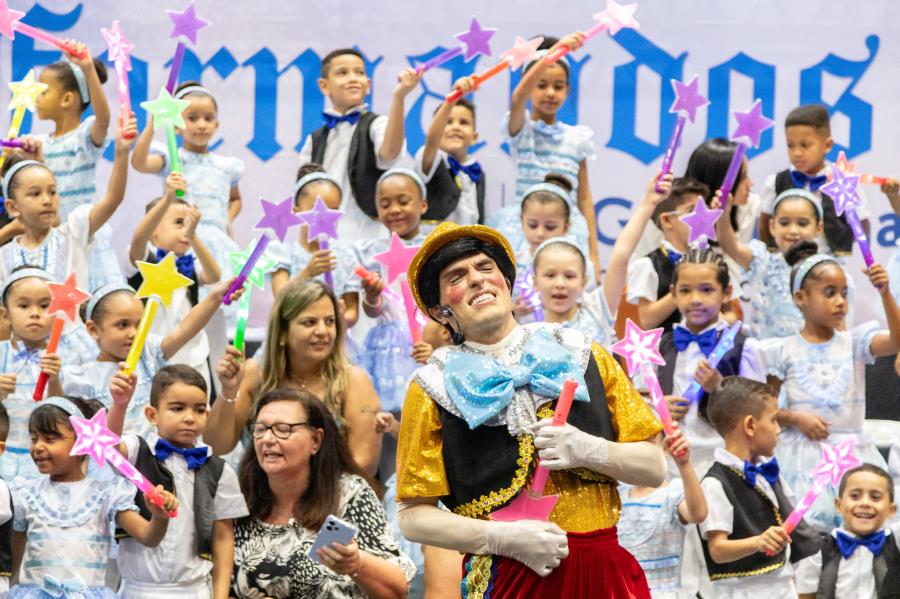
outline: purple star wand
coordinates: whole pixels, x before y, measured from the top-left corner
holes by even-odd
[[[197,31],[209,26],[211,22],[197,16],[193,0],[182,12],[167,10],[168,14],[173,23],[173,29],[169,38],[185,37],[190,40],[192,44],[197,44]],[[166,88],[170,94],[173,93],[178,81],[180,70],[183,60],[186,46],[184,41],[179,40],[171,64],[170,73],[166,84]]]
[[[709,100],[698,92],[698,75],[695,75],[687,85],[674,79],[670,80],[676,96],[674,103],[670,108],[669,112],[678,114],[675,125],[666,150],[661,168],[660,180],[670,172],[677,148],[680,146],[682,134],[687,120],[690,119],[691,123],[695,122],[697,108],[698,109],[709,104]],[[659,180],[656,185],[656,193],[662,193]]]
[[[443,64],[465,52],[465,61],[469,61],[477,55],[491,56],[491,51],[489,42],[498,29],[492,28],[482,28],[477,19],[473,17],[468,31],[457,34],[454,37],[461,42],[458,46],[446,50],[417,67],[417,75]]]
[[[732,192],[733,186],[741,167],[748,144],[755,148],[759,146],[762,133],[774,125],[774,121],[762,115],[762,100],[756,99],[749,112],[731,111],[738,122],[738,126],[731,135],[732,140],[739,143],[730,163],[721,187],[721,200],[723,207],[727,202],[728,195]]]

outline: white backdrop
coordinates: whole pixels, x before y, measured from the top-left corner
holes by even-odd
[[[572,92],[563,119],[591,126],[596,133],[597,159],[591,164],[591,185],[597,204],[601,251],[607,251],[661,159],[674,117],[666,112],[673,98],[668,79],[700,76],[700,90],[713,101],[686,130],[673,170],[680,174],[692,149],[706,137],[725,134],[735,126],[728,111],[747,108],[756,96],[764,99],[764,113],[780,123],[764,137],[760,152],[751,155],[751,176],[760,188],[765,175],[787,167],[782,123],[786,113],[800,103],[822,102],[831,108],[834,139],[858,165],[858,172],[900,176],[900,99],[900,24],[894,2],[879,0],[861,2],[810,0],[773,1],[643,0],[636,14],[641,29],[593,39],[574,58]],[[217,152],[242,158],[247,167],[240,185],[246,205],[234,230],[240,244],[247,243],[260,212],[255,198],[280,199],[289,195],[298,164],[297,153],[304,136],[319,125],[323,99],[315,86],[321,56],[339,46],[356,45],[368,56],[373,83],[372,110],[386,113],[398,70],[425,60],[454,42],[453,34],[466,29],[473,13],[484,26],[500,28],[491,43],[496,54],[510,46],[515,35],[560,34],[591,26],[591,15],[606,4],[555,0],[456,1],[452,2],[393,0],[376,4],[355,0],[259,0],[252,2],[197,0],[198,14],[212,21],[186,59],[182,78],[198,78],[217,95],[221,123]],[[133,105],[155,94],[165,81],[175,45],[165,8],[183,9],[183,0],[152,2],[137,0],[46,0],[37,4],[11,0],[10,7],[29,12],[25,22],[85,41],[98,56],[106,52],[99,29],[118,17],[128,38],[135,44],[131,77]],[[512,201],[513,165],[503,150],[499,125],[514,81],[502,74],[476,94],[478,129],[483,143],[476,154],[489,175],[489,205]],[[460,59],[430,73],[407,100],[410,154],[420,145],[432,111],[455,77],[488,67],[494,59],[465,64]],[[20,35],[15,41],[0,40],[0,78],[19,79],[29,68],[57,60],[59,53]],[[124,246],[145,203],[160,193],[160,181],[131,171],[126,205],[113,217],[118,244]],[[900,233],[900,224],[877,189],[869,186],[874,249],[878,260],[886,260]],[[105,85],[114,113],[117,105],[113,81]],[[105,182],[109,163],[103,163],[98,177]],[[50,123],[37,123],[33,130],[47,131]],[[0,100],[5,105],[10,95],[4,85]]]

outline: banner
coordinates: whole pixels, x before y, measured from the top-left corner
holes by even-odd
[[[641,28],[596,37],[570,56],[571,90],[561,120],[587,125],[595,131],[596,159],[590,163],[590,185],[595,200],[601,253],[608,251],[658,166],[676,117],[668,112],[674,96],[668,80],[700,77],[700,91],[712,101],[686,129],[672,172],[680,175],[693,148],[707,137],[726,136],[736,126],[729,111],[748,109],[755,97],[762,100],[764,113],[778,124],[763,135],[760,148],[749,152],[751,176],[759,192],[766,175],[788,167],[783,125],[786,114],[801,103],[822,103],[830,109],[835,146],[830,159],[843,149],[861,172],[890,176],[900,176],[900,77],[900,27],[894,2],[874,0],[861,3],[813,0],[725,2],[702,0],[644,0],[635,14]],[[453,34],[466,30],[473,14],[485,26],[500,29],[490,42],[495,55],[512,45],[515,36],[560,35],[593,25],[592,15],[606,4],[552,0],[424,2],[393,0],[378,4],[340,0],[230,2],[197,0],[197,13],[214,23],[200,32],[197,46],[187,48],[181,79],[198,79],[217,96],[220,124],[214,151],[241,158],[247,166],[240,187],[245,206],[233,229],[241,245],[253,237],[252,225],[259,218],[257,197],[277,201],[291,194],[303,138],[320,125],[325,101],[317,86],[321,57],[336,47],[356,46],[364,53],[372,83],[370,109],[386,114],[399,70],[420,64],[456,43]],[[84,42],[104,60],[107,51],[99,30],[118,18],[126,35],[134,44],[130,77],[132,100],[142,128],[146,118],[138,103],[154,96],[165,82],[175,45],[165,8],[184,9],[184,1],[93,0],[80,3],[53,0],[36,3],[10,1],[10,7],[28,12],[24,22]],[[519,73],[495,78],[475,94],[479,140],[474,153],[488,174],[488,203],[492,208],[514,201],[514,167],[505,150],[500,126]],[[428,73],[406,102],[407,161],[422,144],[434,110],[455,79],[492,65],[494,59],[480,58],[467,63],[459,57]],[[21,78],[28,70],[59,59],[59,51],[20,35],[0,41],[0,72],[5,80]],[[877,260],[886,262],[900,235],[900,221],[876,186],[865,186],[871,214],[871,241]],[[118,247],[127,247],[135,216],[163,189],[159,178],[130,172],[126,204],[113,219]],[[115,118],[116,106],[114,80],[105,85]],[[104,188],[109,162],[99,172],[98,188]],[[32,130],[49,131],[51,123],[39,122]],[[9,90],[3,85],[0,102],[8,102]]]

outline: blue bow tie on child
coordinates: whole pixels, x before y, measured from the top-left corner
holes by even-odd
[[[195,273],[195,268],[194,264],[195,256],[189,253],[179,257],[177,255],[175,261],[178,272],[187,277],[193,278]],[[157,261],[162,260],[165,256],[169,252],[157,247],[156,254]]]
[[[358,111],[356,112],[349,113],[342,115],[336,115],[326,112],[322,113],[323,118],[326,128],[332,129],[342,122],[347,122],[354,126],[358,122],[361,117],[362,113]]]
[[[681,259],[683,257],[681,253],[671,249],[666,249],[666,255],[670,264],[674,265],[678,263]]]
[[[849,559],[853,554],[857,547],[863,546],[870,550],[875,557],[879,556],[883,550],[886,540],[886,533],[882,530],[864,537],[858,537],[849,535],[841,531],[837,531],[835,536],[836,542],[841,553],[845,559]]]
[[[22,361],[26,363],[39,364],[41,357],[41,350],[31,350],[26,347],[13,354],[13,362]]]
[[[686,328],[677,324],[673,329],[673,339],[676,350],[680,352],[684,351],[692,341],[697,343],[703,355],[708,357],[716,345],[717,341],[718,331],[714,328],[706,331],[700,334],[695,334]]]
[[[482,170],[481,166],[477,161],[467,165],[460,163],[455,157],[447,155],[447,159],[450,171],[454,178],[461,172],[463,172],[471,179],[473,183],[477,183],[480,181],[482,174]]]
[[[527,341],[518,365],[508,368],[494,358],[483,355],[453,352],[448,355],[444,371],[444,383],[449,396],[472,430],[500,413],[512,402],[517,388],[526,386],[536,394],[554,398],[558,396],[566,379],[575,379],[578,383],[575,399],[581,401],[589,401],[584,378],[571,353],[562,346],[545,331],[536,331]]]
[[[827,175],[811,176],[796,170],[790,170],[790,176],[793,184],[796,188],[805,189],[808,183],[809,190],[814,192],[827,182]]]
[[[773,487],[778,482],[780,469],[776,457],[766,462],[757,465],[745,460],[743,470],[746,483],[753,489],[756,485],[756,480],[757,474],[762,475],[765,480]]]
[[[175,446],[166,440],[161,438],[156,441],[155,452],[156,457],[159,461],[163,461],[169,457],[172,453],[177,453],[181,455],[186,459],[188,470],[195,470],[204,464],[208,459],[208,447],[203,447],[181,448]]]

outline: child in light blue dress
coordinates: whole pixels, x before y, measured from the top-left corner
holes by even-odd
[[[847,307],[847,276],[838,262],[830,255],[816,254],[815,242],[804,242],[787,254],[788,261],[795,264],[790,279],[794,298],[805,318],[802,330],[788,337],[767,339],[762,345],[770,377],[776,377],[781,383],[781,408],[779,420],[784,428],[776,452],[784,478],[799,496],[812,484],[812,474],[821,457],[821,443],[836,444],[851,438],[856,444],[855,454],[863,461],[888,469],[876,446],[862,434],[865,415],[865,365],[873,362],[877,356],[896,354],[900,345],[900,309],[890,292],[887,273],[881,265],[875,264],[869,269],[869,279],[880,295],[889,325],[895,324],[889,331],[880,330],[876,321],[863,323],[850,330],[839,330]],[[834,504],[836,490],[828,486],[806,515],[806,521],[825,533],[840,524]]]

